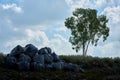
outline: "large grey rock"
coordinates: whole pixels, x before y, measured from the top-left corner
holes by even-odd
[[[38,52],[38,54],[48,54],[48,50],[45,48],[41,48]]]
[[[14,69],[14,68],[18,67],[19,70],[26,70],[24,71],[32,69],[39,71],[45,68],[46,69],[50,69],[61,70],[63,69],[75,72],[81,71],[81,72],[85,71],[77,65],[76,64],[68,63],[63,62],[65,61],[60,60],[59,56],[54,52],[52,54],[52,52],[51,48],[47,47],[41,48],[38,52],[38,50],[34,45],[30,44],[26,45],[24,49],[23,47],[19,45],[14,48],[8,56],[7,54],[6,61],[7,66],[8,66]]]
[[[55,69],[60,70],[64,68],[64,62],[54,62],[56,63],[52,63],[53,69]]]
[[[15,57],[11,56],[8,54],[6,58],[6,61],[7,67],[14,68],[16,64],[17,60]]]
[[[31,62],[31,58],[27,55],[23,54],[21,54],[18,59],[18,62],[29,62],[30,63]]]
[[[33,62],[35,62],[39,63],[44,64],[44,55],[40,54],[36,55],[35,55],[33,59]]]
[[[17,62],[18,69],[21,70],[25,70],[26,71],[30,69],[30,63],[26,61],[19,61],[21,62]]]
[[[45,64],[45,68],[50,70],[53,69],[53,65],[51,64]]]
[[[13,56],[17,57],[22,53],[24,53],[24,48],[22,46],[18,45],[16,47],[12,49],[10,55]]]
[[[54,51],[51,55],[53,58],[53,62],[58,62],[60,60],[58,54],[57,56],[55,52]]]
[[[44,67],[44,64],[39,63],[35,62],[33,64],[32,62],[33,69],[39,71],[43,69],[44,69],[45,65]]]
[[[50,47],[49,47],[45,47],[49,55],[50,53],[51,55],[52,51]]]
[[[44,57],[45,63],[52,63],[53,61],[53,57],[49,54],[44,54]]]
[[[79,72],[79,66],[76,64],[69,63],[65,63],[64,65],[64,69],[67,70],[75,72]]]
[[[31,44],[27,44],[25,47],[25,54],[29,55],[30,57],[34,57],[37,53],[38,52],[38,48]]]

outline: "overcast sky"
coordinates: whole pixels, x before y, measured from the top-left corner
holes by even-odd
[[[105,57],[115,57],[119,56],[120,58],[120,0],[0,0],[0,52],[7,53],[9,53],[13,47],[14,48],[17,44],[24,46],[29,43],[31,43],[40,48],[47,46],[52,48],[53,51],[60,55],[61,54],[69,55],[74,54],[82,54],[82,52],[76,53],[76,52],[72,50],[72,46],[71,45],[68,41],[70,36],[70,31],[64,26],[64,22],[66,18],[71,16],[72,12],[75,8],[88,8],[97,9],[98,11],[98,15],[105,14],[109,20],[108,24],[107,25],[110,29],[110,35],[106,41],[102,43],[102,38],[98,43],[98,47],[90,46],[88,51],[88,55],[94,56]]]

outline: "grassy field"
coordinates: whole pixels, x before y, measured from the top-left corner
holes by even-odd
[[[4,60],[5,56],[6,55],[0,54],[0,80],[27,80],[25,79],[34,80],[120,80],[120,59],[119,57],[113,58],[102,58],[89,56],[85,57],[79,55],[75,56],[74,55],[68,56],[61,55],[60,58],[66,62],[69,63],[74,63],[80,65],[78,66],[85,70],[85,72],[76,72],[78,73],[68,71],[58,70],[51,70],[53,71],[47,70],[43,70],[39,72],[35,71],[21,71],[9,69],[5,68]]]

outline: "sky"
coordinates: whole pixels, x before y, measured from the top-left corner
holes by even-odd
[[[64,25],[65,19],[71,16],[72,16],[72,12],[77,8],[88,8],[95,9],[98,11],[98,15],[106,15],[109,20],[110,21],[106,24],[110,29],[110,34],[106,41],[104,42],[100,39],[97,46],[95,47],[91,45],[90,45],[88,50],[87,55],[93,56],[106,57],[120,57],[120,0],[0,0],[0,52],[2,52],[6,54],[10,52],[14,47],[18,45],[22,45],[24,47],[25,45],[30,43],[34,45],[40,49],[41,48],[47,46],[52,48],[52,51],[54,51],[59,55],[81,55],[82,53],[81,51],[77,53],[73,50],[72,51],[72,46],[69,42],[70,32]]]

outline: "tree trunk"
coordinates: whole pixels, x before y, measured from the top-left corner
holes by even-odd
[[[85,51],[85,45],[83,41],[83,56],[86,56]]]
[[[90,41],[86,44],[85,51],[85,56],[86,56],[88,49],[88,47],[90,43]]]

